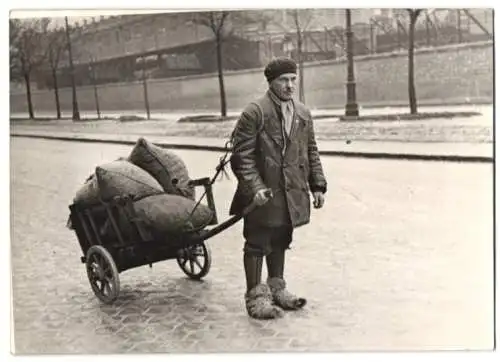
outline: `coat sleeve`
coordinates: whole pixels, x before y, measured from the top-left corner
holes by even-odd
[[[237,178],[242,191],[247,195],[253,197],[258,191],[266,188],[258,170],[256,155],[256,148],[259,129],[260,113],[256,105],[251,104],[243,112],[237,122],[233,135],[233,147],[231,159],[231,167],[233,172]]]
[[[324,174],[316,141],[314,127],[311,115],[309,111],[309,120],[308,147],[308,156],[310,168],[309,169],[309,185],[312,192],[321,192],[326,193],[327,189],[327,183]]]

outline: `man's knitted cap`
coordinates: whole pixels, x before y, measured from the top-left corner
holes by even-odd
[[[272,60],[266,67],[264,71],[264,74],[268,82],[270,82],[278,77],[283,74],[290,73],[297,73],[297,66],[295,62],[291,59],[287,57],[279,57]]]

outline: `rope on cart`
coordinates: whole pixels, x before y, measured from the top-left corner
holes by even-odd
[[[226,167],[230,162],[230,158],[229,156],[232,151],[232,140],[228,140],[225,144],[226,151],[224,155],[220,157],[219,162],[216,167],[216,171],[214,175],[210,180],[209,185],[213,185],[220,173],[222,181],[223,178],[230,179],[228,172],[226,171]],[[206,195],[207,189],[205,188],[203,193],[193,208],[193,209],[188,217],[188,221],[190,219]]]

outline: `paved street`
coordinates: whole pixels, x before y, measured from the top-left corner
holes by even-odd
[[[92,293],[83,265],[80,261],[81,251],[74,233],[65,228],[69,204],[76,190],[97,165],[129,154],[131,146],[37,140],[11,137],[11,239],[16,353],[70,353],[308,351],[490,349],[493,343],[493,218],[492,165],[350,159],[324,157],[323,161],[330,186],[325,209],[313,210],[312,223],[296,231],[294,244],[287,260],[286,272],[290,290],[308,298],[308,306],[301,312],[288,312],[283,320],[257,321],[248,318],[243,304],[244,282],[240,223],[208,241],[213,259],[212,269],[202,283],[187,279],[173,260],[120,273],[122,289],[118,302],[110,306],[103,306]],[[193,178],[212,175],[220,153],[178,151],[190,168]],[[233,178],[216,183],[215,190],[220,219],[225,219],[235,182]]]

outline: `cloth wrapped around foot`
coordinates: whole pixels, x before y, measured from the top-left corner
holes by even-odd
[[[271,292],[268,286],[264,284],[260,284],[255,287],[246,293],[245,298],[246,305],[247,311],[250,317],[257,319],[273,319],[283,317],[284,313],[280,308],[272,304],[272,297]]]
[[[270,288],[270,289],[274,303],[285,310],[297,310],[303,308],[306,304],[306,299],[297,297],[286,290],[286,283],[283,279],[274,277],[275,278],[269,278],[267,282]]]

